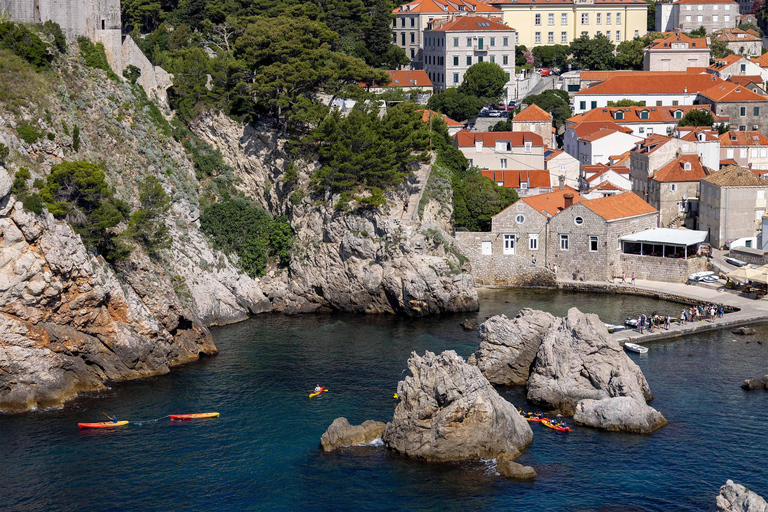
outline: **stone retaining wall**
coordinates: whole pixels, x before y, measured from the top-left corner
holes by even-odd
[[[471,266],[471,273],[476,285],[485,286],[555,287],[556,283],[554,274],[540,264],[535,265],[528,259],[520,256],[503,254],[503,239],[498,233],[484,232],[456,232],[455,237],[459,250],[469,259]],[[492,255],[482,255],[482,242],[491,243]]]
[[[634,271],[637,279],[666,282],[685,283],[690,274],[707,270],[707,258],[680,259],[626,254],[620,254],[620,262],[618,273],[625,272],[628,280]]]
[[[729,250],[729,256],[736,258],[749,263],[760,265],[768,264],[768,252],[763,251],[758,249],[742,247],[737,247]]]

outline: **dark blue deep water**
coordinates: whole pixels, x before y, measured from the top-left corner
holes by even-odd
[[[424,319],[350,315],[264,316],[212,331],[221,354],[176,370],[166,376],[116,385],[97,396],[80,397],[64,410],[0,416],[0,509],[26,511],[71,510],[377,510],[698,511],[711,509],[720,486],[730,478],[768,497],[768,392],[742,392],[741,380],[768,373],[768,325],[759,326],[757,337],[737,337],[726,331],[656,343],[646,356],[632,356],[642,368],[656,397],[653,403],[669,419],[669,425],[646,437],[579,428],[566,436],[533,424],[534,441],[518,462],[534,466],[540,475],[534,483],[517,483],[496,476],[488,463],[428,464],[397,458],[376,447],[362,447],[328,455],[318,451],[319,437],[336,416],[345,416],[355,424],[367,419],[389,420],[394,406],[393,394],[410,351],[454,349],[466,357],[477,347],[477,334],[464,332],[458,324],[466,316],[479,318],[502,312],[512,314],[525,305],[563,314],[572,305],[600,314],[604,321],[619,323],[626,315],[653,310],[676,312],[679,306],[641,298],[507,290],[483,292],[480,313]],[[77,421],[103,421],[102,410],[133,422],[116,431],[80,431]],[[184,423],[148,420],[170,414],[219,410],[221,418]],[[319,382],[331,390],[319,399],[308,400],[307,391]],[[512,403],[524,405],[519,390],[500,390]]]

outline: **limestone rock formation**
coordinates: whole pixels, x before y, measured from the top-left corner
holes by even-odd
[[[749,391],[752,390],[758,390],[763,389],[768,390],[768,375],[764,375],[763,377],[745,380],[742,384],[742,388]]]
[[[537,474],[534,468],[522,465],[513,461],[513,458],[506,454],[497,455],[497,462],[496,469],[500,474],[509,478],[520,480],[534,480]]]
[[[340,417],[335,420],[321,437],[321,445],[324,451],[328,452],[343,447],[367,444],[381,438],[385,428],[384,423],[371,420],[367,420],[360,425],[351,425],[346,418]]]
[[[666,420],[663,415],[648,405],[644,401],[629,397],[614,397],[600,400],[582,400],[578,402],[574,416],[574,421],[578,424],[599,428],[611,431],[622,431],[636,433],[649,433],[667,424]]]
[[[611,397],[627,396],[639,401],[650,401],[652,396],[649,386],[639,367],[626,355],[619,344],[610,337],[604,325],[596,315],[583,313],[572,307],[565,318],[557,318],[549,328],[538,350],[528,382],[527,399],[534,404],[572,415],[578,402],[585,399],[598,400]]]
[[[733,334],[740,335],[752,335],[756,334],[756,332],[754,328],[742,326],[732,331]]]
[[[531,367],[542,341],[556,318],[550,314],[542,311],[526,309],[520,311],[514,319],[510,320],[504,315],[493,316],[480,326],[481,343],[477,351],[469,358],[468,363],[476,365],[491,383],[503,385],[524,385],[528,380]]]
[[[761,496],[742,485],[734,483],[732,480],[727,480],[726,484],[721,487],[720,492],[716,499],[716,512],[768,512],[768,504]]]
[[[131,276],[127,281],[119,281],[114,271],[102,260],[89,254],[69,225],[52,217],[24,212],[21,203],[16,203],[10,216],[0,218],[0,340],[0,410],[23,410],[60,405],[80,391],[101,388],[107,380],[122,380],[167,373],[170,366],[195,360],[201,354],[216,353],[210,334],[194,313],[180,303],[168,279],[148,281],[138,272],[125,272]]]
[[[413,353],[409,360],[406,378],[399,382],[397,391],[400,399],[391,422],[387,424],[383,439],[391,449],[413,458],[434,461],[451,461],[469,459],[489,459],[505,453],[513,457],[532,441],[533,434],[528,424],[517,412],[514,406],[502,398],[476,367],[468,365],[453,351],[446,351],[439,355],[429,352],[422,356]]]

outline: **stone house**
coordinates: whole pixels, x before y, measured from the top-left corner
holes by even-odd
[[[714,32],[713,37],[722,42],[726,43],[727,47],[736,54],[748,57],[753,57],[760,56],[762,51],[763,46],[762,39],[755,34],[736,28],[724,28]]]
[[[630,171],[629,167],[619,165],[613,166],[609,166],[605,164],[597,164],[595,165],[586,165],[581,167],[581,175],[580,190],[585,191],[590,190],[604,183],[610,183],[615,187],[613,190],[630,191],[631,189]],[[602,190],[612,190],[608,188],[603,187]]]
[[[424,59],[423,66],[437,91],[442,91],[450,87],[457,87],[463,82],[466,71],[474,64],[484,62],[497,63],[507,74],[508,80],[505,87],[508,97],[512,96],[515,85],[515,29],[495,20],[476,16],[461,16],[447,19],[436,19],[429,23],[423,33],[424,42],[423,51]]]
[[[536,134],[528,132],[472,132],[463,129],[454,136],[454,142],[456,146],[465,156],[468,160],[470,165],[480,169],[497,170],[513,169],[518,170],[540,170],[545,168],[544,161],[544,146],[542,138]]]
[[[684,32],[690,32],[703,26],[708,34],[720,29],[735,27],[739,21],[739,4],[732,0],[682,0],[670,1],[658,2],[656,14],[656,29],[665,32],[676,30]]]
[[[685,227],[691,229],[697,229],[697,220],[700,185],[700,180],[709,174],[710,170],[702,165],[697,154],[686,154],[678,157],[654,172],[648,179],[648,203],[659,211],[659,221],[661,227]]]
[[[410,96],[413,101],[419,104],[426,104],[433,93],[433,85],[426,72],[422,70],[388,70],[384,72],[389,76],[389,83],[383,84],[372,84],[366,88],[369,92],[376,93],[381,93],[388,90],[398,90]],[[360,85],[365,87],[365,83]]]
[[[729,80],[735,77],[746,76],[758,76],[760,81],[764,81],[768,76],[768,71],[763,70],[758,64],[743,56],[739,55],[729,55],[723,58],[715,60],[712,64],[707,67],[707,72],[725,80]],[[761,40],[760,44],[762,48]]]
[[[636,145],[630,152],[630,172],[631,190],[646,201],[648,200],[648,179],[653,172],[673,159],[680,154],[682,143],[680,139],[655,133]]]
[[[498,186],[502,186],[508,188],[513,188],[521,198],[529,196],[547,193],[552,191],[552,187],[549,172],[545,170],[482,170],[481,174],[497,183]]]
[[[761,228],[762,217],[766,212],[766,196],[768,192],[768,180],[761,179],[747,169],[736,165],[730,165],[701,179],[699,215],[699,229],[709,232],[710,242],[714,247],[722,247],[728,241],[745,237],[755,237]]]
[[[551,147],[555,147],[553,139],[554,133],[553,120],[552,115],[534,104],[531,104],[520,112],[510,120],[511,128],[511,132],[520,132],[525,131],[535,133],[541,136],[546,146]]]
[[[576,158],[562,150],[558,149],[545,148],[545,168],[549,171],[551,182],[553,188],[559,187],[562,179],[562,184],[578,190],[579,186],[580,164]]]
[[[615,275],[620,274],[621,236],[656,227],[658,220],[658,212],[634,193],[625,193],[611,196],[588,200],[583,199],[553,217],[549,221],[545,263],[558,265],[557,277],[561,279],[586,276],[586,280],[609,280]]]
[[[653,40],[650,45],[644,48],[643,67],[644,71],[684,71],[688,68],[695,67],[705,67],[709,65],[711,55],[708,38],[691,38],[677,30],[663,38]]]
[[[768,170],[768,137],[758,132],[752,131],[730,131],[720,135],[720,165],[723,166],[734,164],[756,170]]]
[[[424,45],[423,31],[427,28],[429,23],[439,17],[468,15],[479,17],[501,19],[501,10],[476,0],[463,0],[459,2],[445,2],[437,0],[416,0],[396,7],[392,13],[392,29],[393,43],[402,48],[411,60],[411,69],[423,69],[424,65],[423,51]]]
[[[768,113],[768,97],[753,92],[746,88],[730,82],[721,82],[698,93],[697,103],[710,105],[713,113],[720,117],[729,117],[731,127],[736,128],[741,131],[758,131],[764,134],[768,132],[768,121],[765,120]]]

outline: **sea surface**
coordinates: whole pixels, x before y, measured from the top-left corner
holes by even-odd
[[[343,416],[354,422],[391,419],[395,403],[393,396],[410,352],[453,350],[466,357],[477,347],[478,334],[461,329],[460,320],[502,313],[513,315],[522,307],[536,307],[562,316],[571,306],[599,314],[605,322],[620,323],[627,315],[677,313],[679,305],[638,297],[503,290],[483,291],[479,313],[418,319],[338,314],[296,316],[266,315],[212,331],[221,354],[174,370],[170,375],[115,385],[105,391],[79,398],[64,409],[17,415],[0,415],[0,509],[13,511],[296,510],[318,511],[465,510],[576,511],[709,511],[721,486],[729,477],[768,498],[768,392],[743,392],[741,381],[768,373],[768,325],[758,325],[758,336],[740,337],[721,331],[651,344],[649,354],[630,356],[641,366],[656,398],[652,404],[668,418],[669,425],[648,436],[610,433],[583,427],[565,435],[533,423],[534,441],[518,462],[535,467],[539,475],[533,483],[519,483],[496,476],[492,463],[428,464],[397,457],[376,446],[354,448],[326,455],[319,450],[319,437],[336,417]],[[115,430],[78,430],[77,422],[103,421],[105,412],[132,422]],[[221,418],[188,422],[170,422],[167,414],[219,411]],[[526,409],[521,389],[500,389],[505,398]],[[310,401],[307,392],[317,384],[328,386],[329,392]]]

